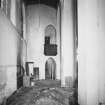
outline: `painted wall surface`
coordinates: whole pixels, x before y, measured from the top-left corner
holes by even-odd
[[[78,89],[78,94],[79,104],[82,105],[99,105],[100,101],[101,103],[105,103],[105,64],[105,1],[103,0],[79,0],[78,3],[78,46],[79,44],[78,53],[78,71],[78,84],[79,82]]]
[[[20,59],[22,59],[20,53],[21,55],[20,43],[21,45],[22,41],[19,34],[18,33],[12,24],[8,19],[4,13],[0,10],[0,102],[2,101],[3,97],[6,97],[12,94],[17,88],[17,76],[16,78],[17,70],[17,65],[21,64],[18,62],[22,60]]]
[[[45,56],[44,53],[44,43],[45,29],[47,25],[52,24],[57,30],[57,21],[56,10],[53,8],[43,5],[29,5],[26,10],[26,29],[28,45],[27,50],[27,57],[28,61],[30,61],[34,62],[34,66],[37,67],[39,67],[40,79],[44,79],[45,77],[45,64],[47,60],[50,56]],[[56,62],[57,66],[57,78],[60,78],[60,55],[59,52],[57,56],[53,56],[52,58],[54,58]],[[59,48],[59,37],[57,37],[57,42]]]

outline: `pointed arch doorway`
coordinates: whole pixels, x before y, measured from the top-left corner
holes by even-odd
[[[54,59],[52,58],[48,58],[48,59],[45,64],[45,79],[49,79],[54,80],[56,79],[56,63]]]

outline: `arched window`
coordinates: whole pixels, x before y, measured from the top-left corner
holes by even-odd
[[[47,40],[49,44],[56,44],[56,30],[54,26],[50,24],[51,25],[48,25],[45,29],[45,40]],[[46,44],[46,41],[45,42]]]
[[[56,56],[57,54],[57,50],[56,37],[56,30],[54,26],[50,24],[51,25],[48,25],[45,29],[45,39],[44,50],[44,54],[47,56]]]

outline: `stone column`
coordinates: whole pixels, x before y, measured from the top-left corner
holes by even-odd
[[[56,74],[56,78],[59,79],[60,79],[60,54],[61,56],[60,47],[61,47],[60,42],[60,7],[58,5],[57,12],[57,25],[56,32],[56,36],[57,42],[56,40],[57,48],[57,53],[58,53],[56,58],[57,60],[57,64],[56,71],[57,69]]]
[[[11,0],[11,5],[10,14],[10,18],[11,20],[13,25],[16,26],[16,0]]]
[[[23,36],[25,40],[26,38],[26,8],[24,3],[22,3],[22,8],[23,20]]]
[[[73,22],[73,0],[64,0],[62,3],[61,10],[62,8],[61,13],[61,60],[62,64],[60,65],[62,65],[61,70],[62,68],[61,73],[61,86],[64,87],[70,87],[68,86],[72,87],[73,83],[73,79],[74,63],[74,38],[73,25],[74,27]]]

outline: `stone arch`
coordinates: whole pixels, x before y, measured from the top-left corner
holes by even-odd
[[[48,58],[45,64],[45,79],[50,79],[55,80],[56,78],[56,61],[51,57],[49,58]]]

